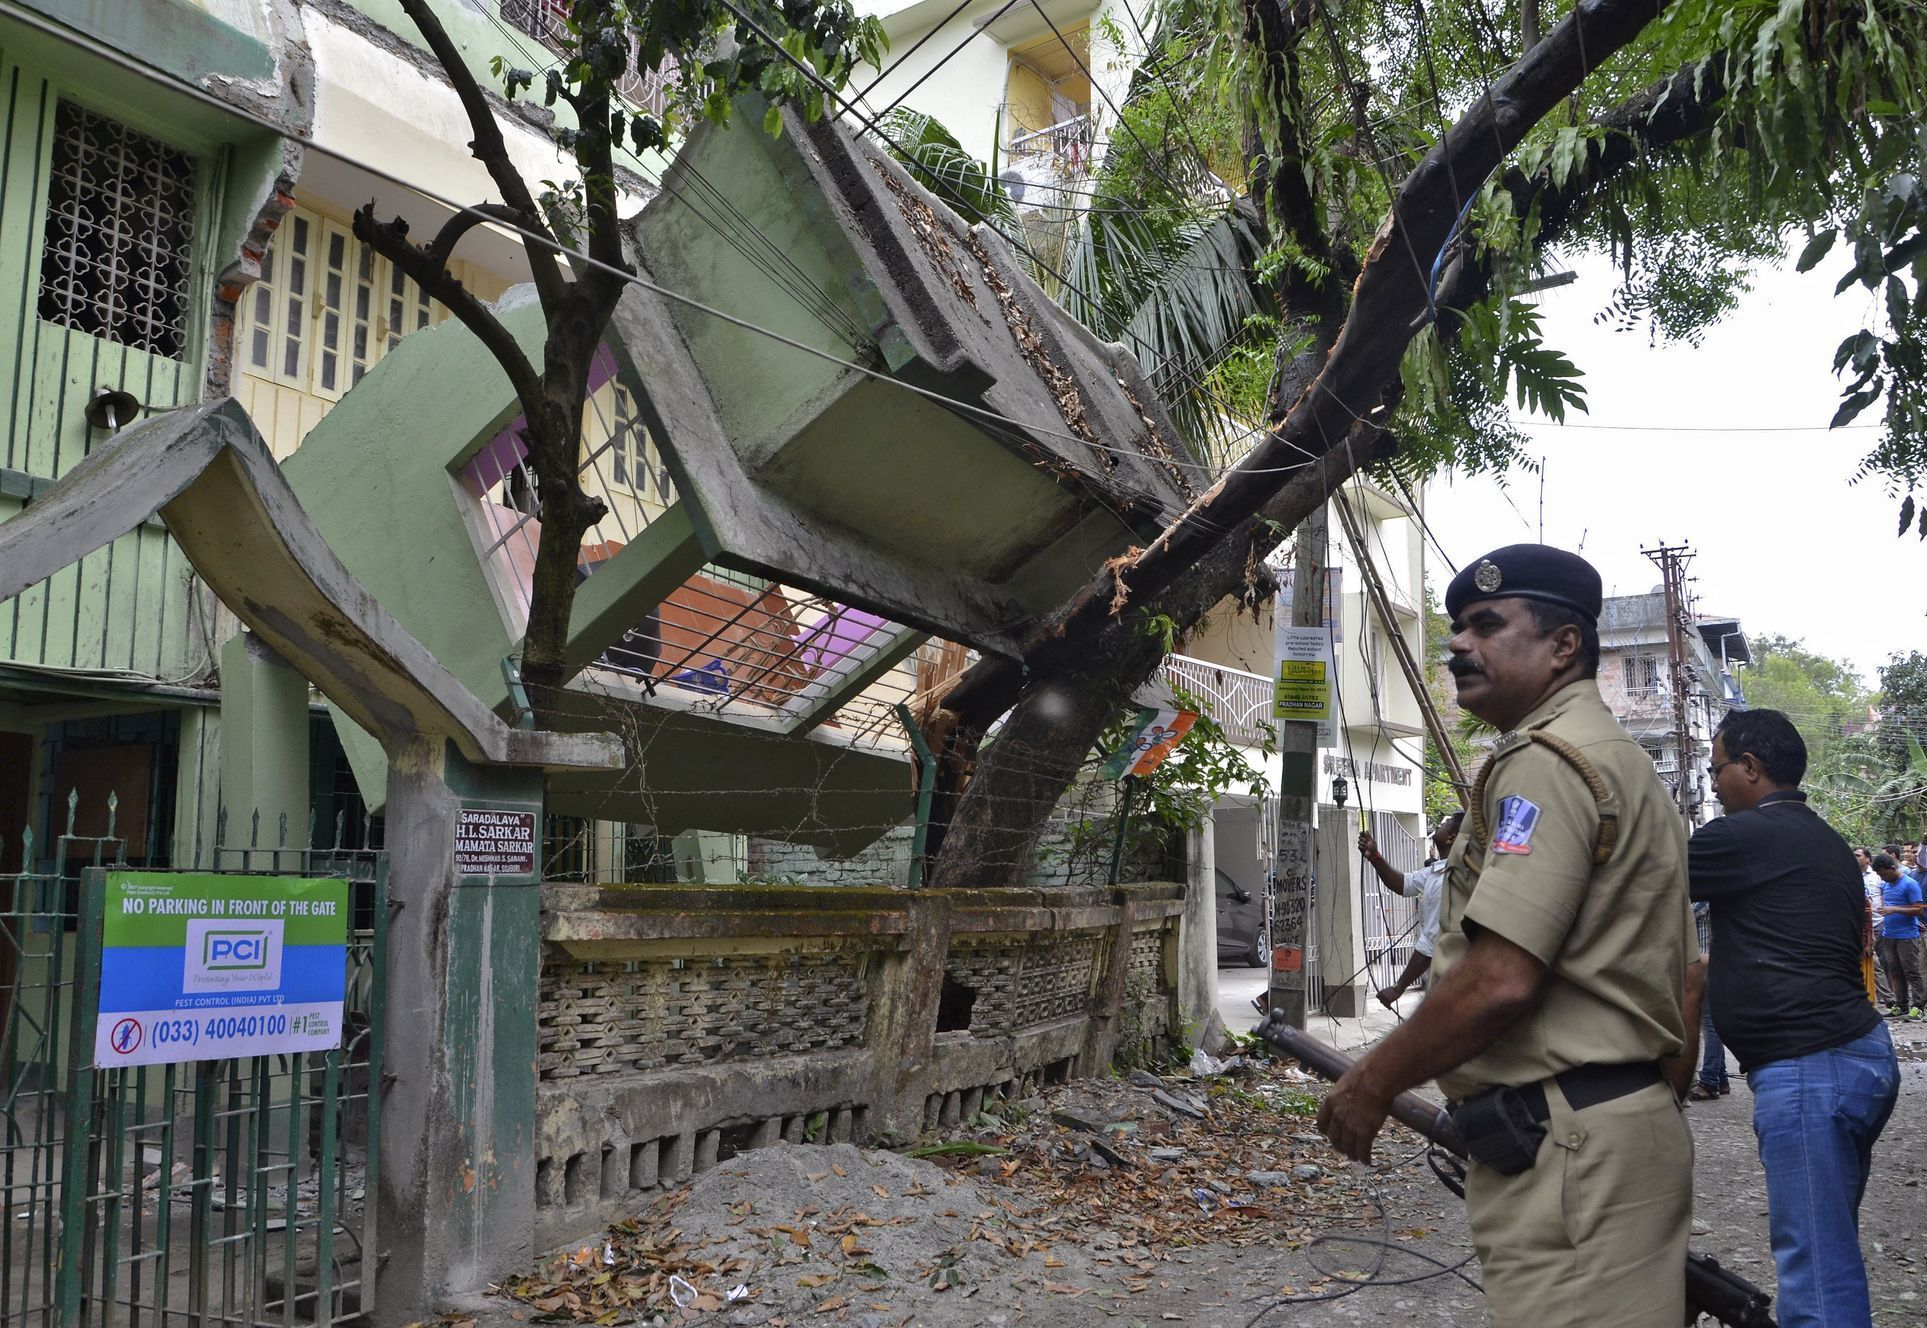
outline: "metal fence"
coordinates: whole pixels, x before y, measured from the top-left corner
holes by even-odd
[[[343,847],[339,825],[331,848],[261,847],[257,816],[245,848],[214,847],[201,871],[342,877],[351,883],[344,1045],[336,1051],[105,1070],[92,1068],[106,877],[124,858],[110,815],[106,838],[59,837],[53,872],[36,871],[32,838],[19,845],[20,871],[0,878],[0,1321],[10,1326],[151,1324],[318,1325],[350,1319],[371,1303],[376,1265],[376,1206],[368,1192],[379,1149],[387,862],[380,851]]]

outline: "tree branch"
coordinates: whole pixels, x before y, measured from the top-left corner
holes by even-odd
[[[476,226],[492,221],[515,227],[521,226],[521,217],[512,209],[500,204],[482,203],[455,213],[441,228],[434,239],[423,250],[426,261],[437,266],[445,267],[452,258],[453,252],[463,237]]]
[[[451,39],[426,0],[401,0],[402,7],[421,33],[461,101],[475,136],[469,145],[473,156],[484,165],[515,217],[515,224],[553,241],[553,237],[517,167],[510,158],[500,128],[481,89],[468,68],[462,53]],[[532,279],[545,303],[566,284],[556,249],[525,236],[524,247],[530,262]]]
[[[504,370],[526,411],[541,398],[542,380],[516,340],[485,305],[462,285],[432,252],[409,241],[407,222],[399,218],[389,224],[375,220],[372,202],[356,211],[352,221],[353,234],[396,266],[426,293],[440,302],[478,337]]]
[[[606,84],[598,84],[598,92],[587,100],[587,108],[579,112],[578,162],[583,174],[587,211],[588,255],[592,262],[582,266],[577,275],[600,321],[606,323],[627,284],[618,273],[634,273],[623,251],[619,222],[611,134],[611,100]]]
[[[951,887],[1018,878],[1033,859],[1047,812],[1075,777],[1082,758],[1164,656],[1163,640],[1142,630],[1142,615],[1111,618],[1081,658],[1041,686],[1025,689],[1022,670],[1002,660],[982,660],[965,673],[944,703],[945,712],[964,710],[946,746],[973,749],[984,728],[1007,708],[1011,715],[968,784],[949,788],[949,815],[932,819],[933,887]],[[1391,453],[1390,440],[1380,431],[1361,425],[1344,444],[1300,472],[1256,514],[1193,565],[1144,611],[1166,614],[1189,626],[1222,601],[1227,585],[1248,584],[1283,538],[1360,468]],[[1270,601],[1269,588],[1253,585],[1258,598]]]
[[[1528,216],[1536,207],[1541,227],[1531,242],[1540,247],[1554,244],[1568,234],[1611,181],[1646,155],[1659,152],[1712,130],[1726,92],[1724,57],[1716,55],[1692,64],[1597,117],[1595,123],[1607,132],[1587,144],[1585,162],[1561,184],[1555,185],[1548,170],[1529,177],[1515,168],[1502,177],[1501,185],[1510,196],[1516,216]],[[1490,291],[1491,256],[1472,257],[1469,246],[1462,244],[1442,274],[1437,299],[1440,309],[1465,310],[1482,301]]]
[[[1351,310],[1322,370],[1292,405],[1282,422],[1131,562],[1101,572],[1075,599],[1061,618],[1026,642],[1025,658],[1031,672],[1046,677],[1068,657],[1082,651],[1119,604],[1149,601],[1220,540],[1220,532],[1239,527],[1284,486],[1277,477],[1338,447],[1356,423],[1380,423],[1381,393],[1397,376],[1401,355],[1427,312],[1426,272],[1412,256],[1435,254],[1445,245],[1466,200],[1453,184],[1482,182],[1534,124],[1658,15],[1653,0],[1597,0],[1578,8],[1471,108],[1402,183],[1356,282]]]

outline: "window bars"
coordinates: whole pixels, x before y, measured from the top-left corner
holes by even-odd
[[[42,320],[175,360],[186,359],[197,170],[194,158],[113,120],[62,100],[57,107],[38,308]]]
[[[911,696],[916,684],[916,664],[903,659],[909,628],[819,595],[710,564],[690,578],[597,659],[585,681],[607,685],[638,683],[651,696],[661,686],[672,687],[691,708],[808,727],[820,722],[857,745],[899,747],[903,743],[893,707]],[[580,577],[594,576],[678,500],[674,482],[627,386],[618,379],[615,356],[605,348],[592,366],[583,422],[579,471],[584,491],[602,500],[606,513],[584,536],[577,565]],[[517,419],[461,466],[462,488],[474,498],[476,549],[512,635],[525,633],[541,531],[541,496]]]

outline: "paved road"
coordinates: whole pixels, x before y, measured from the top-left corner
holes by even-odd
[[[1862,1249],[1868,1265],[1876,1328],[1916,1328],[1927,1323],[1927,1193],[1927,1023],[1890,1024],[1903,1057],[1901,1098],[1875,1152],[1875,1165],[1861,1213]],[[1686,1114],[1695,1139],[1695,1249],[1718,1259],[1770,1292],[1774,1287],[1764,1184],[1751,1123],[1752,1096],[1735,1070],[1732,1095],[1713,1103],[1692,1103]],[[1260,1325],[1313,1328],[1359,1323],[1424,1323],[1473,1328],[1490,1323],[1481,1297],[1457,1277],[1430,1277],[1408,1285],[1373,1285],[1336,1300],[1284,1305],[1257,1320]],[[1439,1186],[1421,1161],[1387,1169],[1378,1180],[1387,1227],[1400,1247],[1446,1262],[1457,1262],[1472,1251],[1462,1205]],[[1244,1328],[1265,1298],[1287,1284],[1302,1293],[1311,1271],[1304,1253],[1282,1250],[1213,1259],[1208,1247],[1198,1250],[1199,1276],[1217,1291],[1194,1303],[1198,1328]],[[1324,1266],[1370,1270],[1376,1247],[1340,1245],[1323,1250]],[[1379,1274],[1388,1280],[1426,1274],[1433,1268],[1419,1258],[1394,1253]],[[1381,1144],[1380,1159],[1395,1160],[1398,1152]],[[1476,1278],[1476,1261],[1464,1270]]]
[[[1227,1027],[1238,1032],[1248,1032],[1260,1018],[1250,1002],[1266,989],[1267,975],[1264,970],[1238,966],[1218,968],[1217,1008]],[[1378,1040],[1398,1022],[1400,1014],[1379,1009],[1375,1003],[1364,1018],[1338,1018],[1315,1012],[1308,1019],[1309,1030],[1340,1050],[1355,1050]],[[1422,998],[1422,993],[1411,993],[1400,1003],[1399,1010],[1408,1014]]]

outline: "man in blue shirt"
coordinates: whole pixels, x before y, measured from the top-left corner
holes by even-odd
[[[1927,989],[1923,988],[1919,951],[1920,923],[1923,901],[1922,888],[1912,876],[1903,871],[1893,858],[1884,853],[1874,856],[1873,870],[1883,883],[1878,952],[1893,998],[1890,1017],[1921,1018],[1921,1003],[1927,1000]]]

